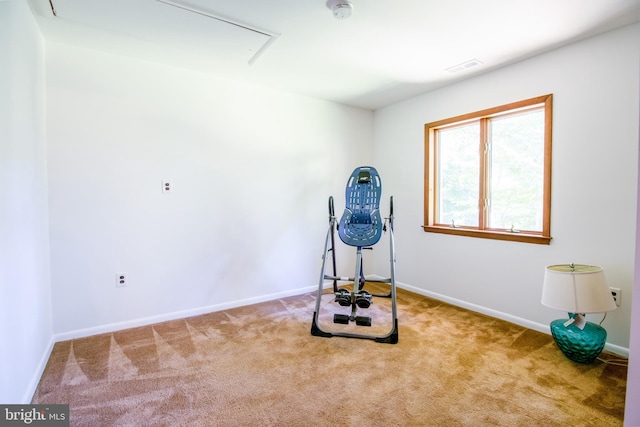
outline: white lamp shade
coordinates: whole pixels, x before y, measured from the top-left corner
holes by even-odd
[[[574,264],[560,264],[546,267],[542,295],[542,304],[548,307],[572,313],[597,313],[611,311],[616,309],[616,305],[609,288],[602,268],[597,266]]]

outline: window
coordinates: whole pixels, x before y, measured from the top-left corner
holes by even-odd
[[[549,244],[550,237],[552,94],[534,98],[431,123],[425,124],[425,231],[532,243]]]

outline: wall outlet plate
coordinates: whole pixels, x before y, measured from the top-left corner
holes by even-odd
[[[616,288],[610,287],[610,290],[616,305],[616,306],[620,306],[621,304],[621,290],[620,288]]]
[[[128,284],[128,277],[126,273],[122,272],[120,273],[116,273],[115,277],[116,279],[116,287],[126,287]]]

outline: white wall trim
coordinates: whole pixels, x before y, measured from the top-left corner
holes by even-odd
[[[627,348],[613,344],[607,343],[605,345],[605,350],[628,359],[629,357],[629,348]]]
[[[173,320],[191,317],[209,313],[273,300],[290,296],[311,292],[317,289],[317,286],[311,286],[302,288],[270,294],[218,304],[201,307],[131,320],[82,329],[59,333],[54,335],[55,342],[63,341],[91,336],[104,333],[109,333],[125,329],[143,326]]]
[[[22,404],[27,404],[31,403],[47,364],[56,341],[54,336],[51,336],[50,340],[45,349],[37,366],[35,371],[22,399]]]
[[[317,290],[317,286],[308,286],[302,288],[218,304],[143,318],[61,333],[54,335],[44,355],[35,378],[39,379],[42,373],[55,342],[70,340],[105,333],[109,333],[130,328],[144,326],[156,323],[190,317],[199,315],[273,300],[290,296],[298,295]],[[549,325],[539,323],[447,296],[426,290],[401,282],[396,282],[397,287],[403,289],[459,307],[513,323],[517,325],[550,335]],[[605,349],[615,354],[628,358],[630,349],[613,344],[607,343]],[[32,395],[38,382],[33,380],[30,388]],[[332,281],[325,281],[324,288],[332,287]],[[376,275],[369,275],[366,277],[377,278],[383,278]]]
[[[520,326],[550,335],[551,334],[549,325],[539,323],[488,308],[426,290],[410,285],[404,283],[396,282],[396,286],[406,290],[460,307],[466,309],[493,317],[513,323]],[[629,349],[614,344],[606,343],[604,349],[618,355],[628,358],[629,354]]]

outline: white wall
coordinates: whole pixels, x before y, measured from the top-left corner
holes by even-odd
[[[47,120],[54,328],[61,338],[78,335],[249,302],[317,285],[327,223],[327,197],[344,193],[344,183],[354,167],[370,162],[374,113],[301,96],[228,81],[188,71],[54,43],[47,44]],[[115,273],[127,272],[129,287],[115,287]],[[161,194],[161,179],[173,180],[174,194]]]
[[[0,2],[0,130],[0,244],[0,403],[20,403],[29,402],[51,347],[52,328],[48,241],[46,168],[46,151],[44,133],[44,42],[25,1],[16,0]]]
[[[629,366],[628,370],[624,424],[626,426],[631,427],[640,425],[640,406],[636,405],[638,395],[640,395],[640,356],[637,351],[640,351],[640,251],[637,250],[640,245],[640,214],[636,221],[636,242],[635,265],[635,275],[632,296],[632,311],[631,318]],[[640,213],[640,175],[639,177],[637,209]],[[640,169],[640,155],[637,161]],[[638,48],[638,56],[640,56],[640,45]],[[640,69],[638,78],[640,78]],[[637,103],[640,104],[640,98]]]
[[[539,302],[545,265],[570,262],[603,265],[609,284],[622,289],[622,307],[608,314],[603,326],[608,330],[608,343],[628,349],[635,243],[637,186],[639,62],[640,25],[634,25],[583,41],[376,111],[374,157],[376,164],[386,171],[387,189],[394,194],[396,207],[397,281],[423,292],[531,326],[546,325],[552,320],[567,315],[544,307]],[[419,227],[423,224],[424,123],[528,98],[548,93],[554,94],[551,242],[548,246],[426,233]],[[601,315],[589,315],[589,320],[599,322]]]

